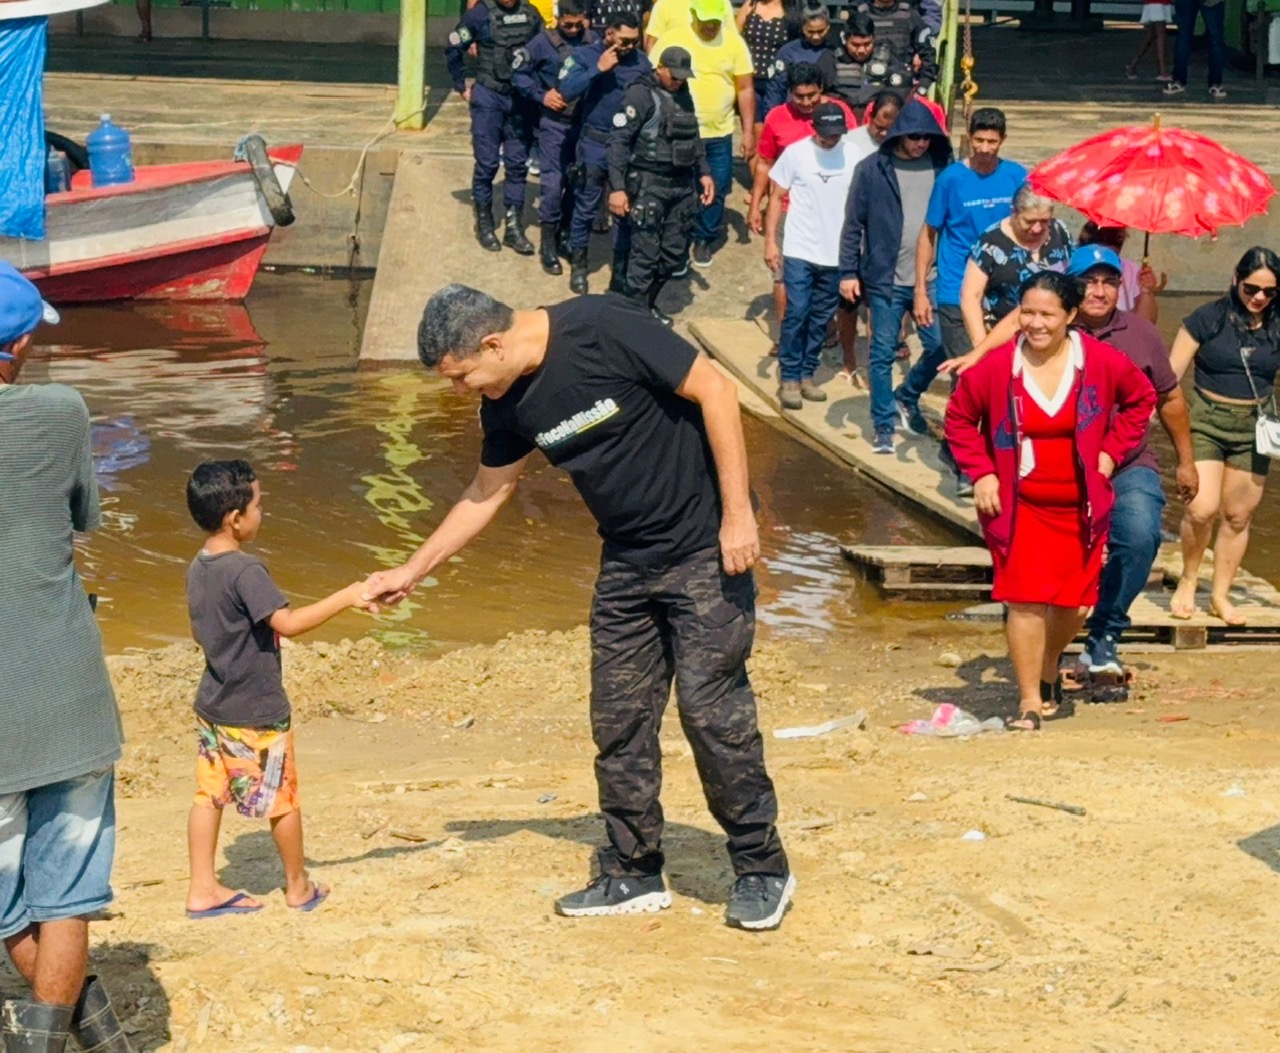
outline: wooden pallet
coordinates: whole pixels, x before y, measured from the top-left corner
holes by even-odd
[[[866,577],[881,587],[886,594],[920,599],[943,600],[950,599],[973,600],[990,598],[993,569],[988,549],[974,546],[960,547],[934,546],[841,546],[842,553],[863,571]]]
[[[1147,590],[1136,599],[1129,612],[1133,624],[1125,635],[1126,647],[1133,649],[1155,648],[1198,649],[1209,647],[1280,646],[1280,592],[1258,576],[1241,571],[1232,592],[1232,601],[1247,619],[1246,626],[1232,627],[1206,614],[1209,566],[1201,576],[1197,614],[1189,620],[1174,620],[1168,611],[1174,585],[1181,568],[1176,546],[1165,546],[1153,570]],[[976,601],[989,598],[993,568],[988,550],[977,547],[911,546],[844,546],[841,552],[889,596],[919,599]],[[968,620],[1001,620],[1002,608],[996,603],[970,609]]]

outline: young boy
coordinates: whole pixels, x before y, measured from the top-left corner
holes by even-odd
[[[268,819],[286,876],[285,897],[289,907],[310,912],[326,898],[330,889],[309,879],[304,864],[302,821],[299,806],[289,702],[283,688],[279,639],[310,631],[350,607],[377,612],[377,606],[361,599],[363,583],[355,583],[312,605],[293,611],[260,560],[240,550],[255,539],[262,521],[261,491],[251,466],[243,460],[205,462],[196,468],[187,484],[187,503],[193,519],[209,536],[187,571],[186,589],[193,634],[205,653],[206,667],[194,701],[198,727],[197,791],[188,826],[191,877],[186,906],[188,918],[200,919],[257,912],[263,905],[248,895],[223,886],[215,875],[215,855],[223,807],[232,802],[244,817]]]

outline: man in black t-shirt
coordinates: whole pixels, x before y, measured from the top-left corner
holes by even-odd
[[[656,911],[672,904],[662,876],[659,722],[675,679],[680,715],[712,814],[725,830],[736,876],[725,921],[746,929],[772,929],[780,923],[795,888],[776,827],[777,799],[765,768],[755,702],[744,664],[753,644],[755,588],[751,569],[759,555],[758,533],[750,498],[745,449],[735,388],[698,352],[632,301],[612,295],[579,297],[547,308],[518,312],[480,292],[454,283],[438,291],[426,305],[418,336],[420,360],[452,381],[458,394],[480,394],[484,437],[478,473],[439,527],[403,566],[371,578],[371,594],[394,604],[483,530],[514,491],[525,462],[535,448],[567,472],[598,522],[604,549],[591,616],[592,670],[591,722],[598,753],[595,766],[609,843],[599,850],[599,878],[555,903],[558,913],[576,917]]]

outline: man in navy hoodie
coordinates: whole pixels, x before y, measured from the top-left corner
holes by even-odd
[[[913,309],[916,245],[936,176],[952,160],[950,141],[926,105],[913,99],[904,107],[878,151],[859,163],[847,202],[839,262],[841,294],[852,301],[863,297],[868,304],[872,327],[869,369],[875,453],[893,453],[895,424],[899,416],[892,375],[902,318]],[[899,390],[898,397],[906,406],[914,406],[935,376],[944,353],[936,318],[930,326],[918,329],[924,352]],[[917,412],[907,424],[919,431]]]

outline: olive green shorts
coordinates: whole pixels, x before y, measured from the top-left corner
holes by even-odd
[[[1194,389],[1189,399],[1192,443],[1195,461],[1217,461],[1259,476],[1267,476],[1272,459],[1256,451],[1255,432],[1257,416],[1255,407],[1226,404],[1212,401],[1204,397],[1198,389]]]

